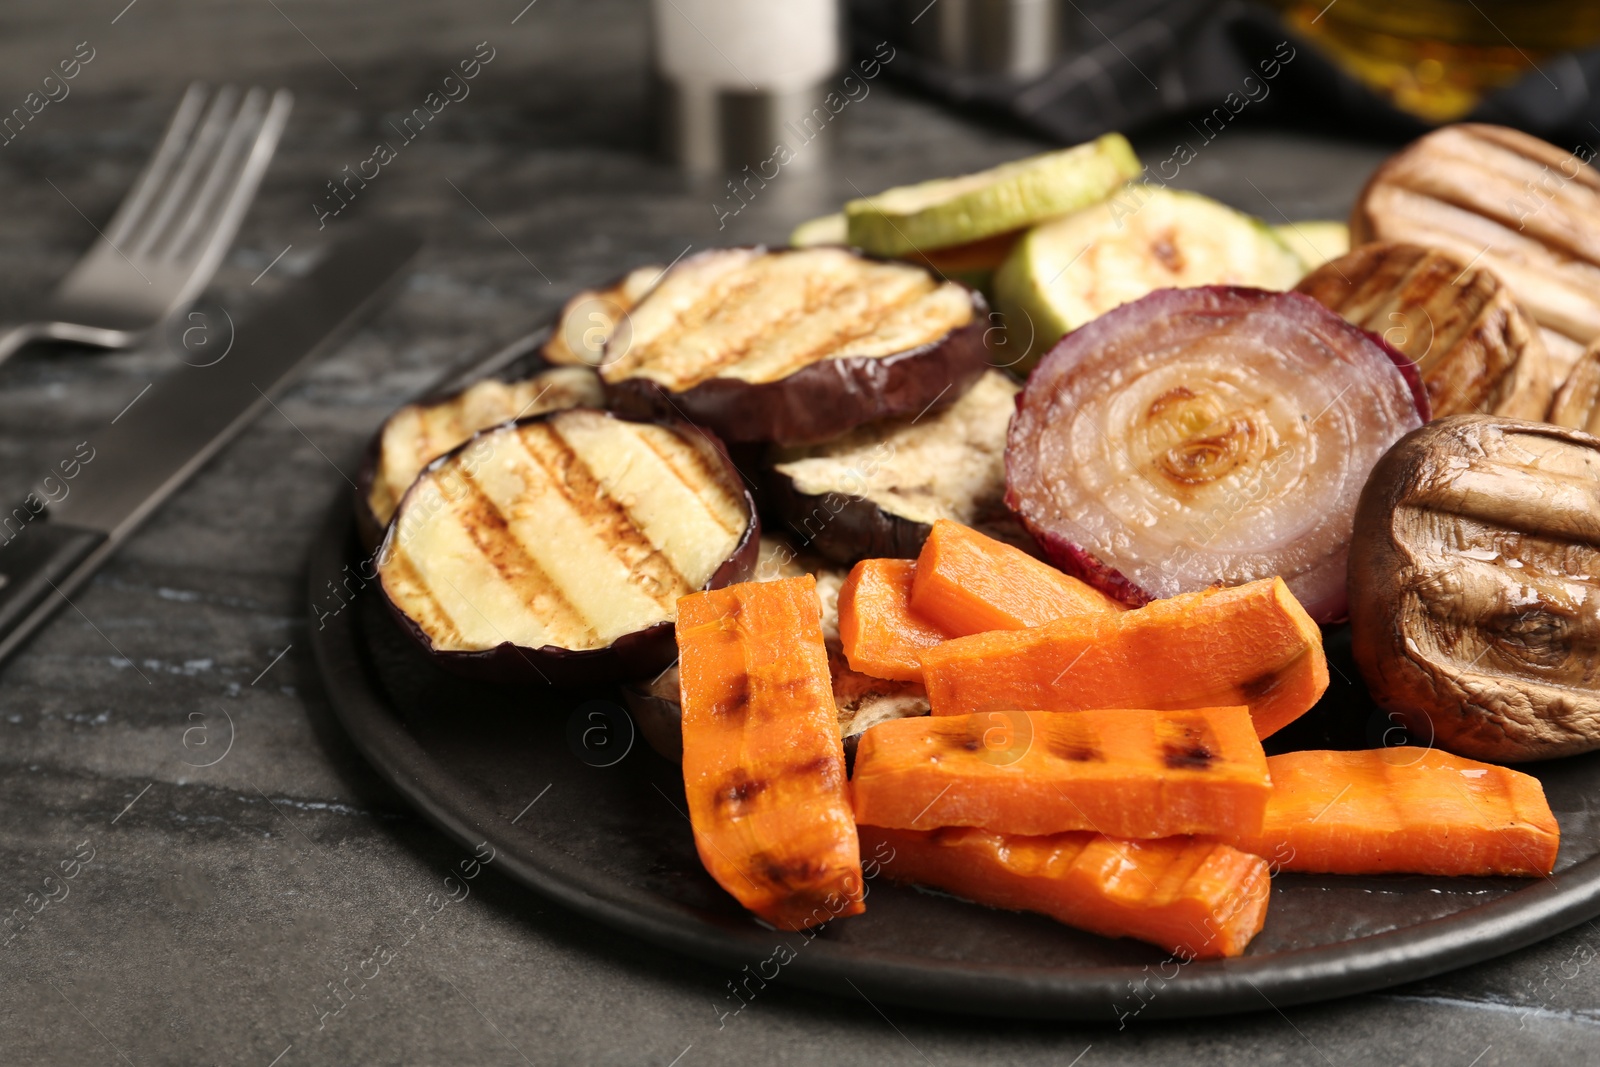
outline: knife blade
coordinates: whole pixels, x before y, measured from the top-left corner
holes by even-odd
[[[184,365],[154,384],[87,444],[94,452],[70,480],[55,479],[66,494],[40,514],[27,504],[0,516],[0,662],[17,650],[166,499],[267,407],[310,363],[338,346],[381,301],[422,242],[413,231],[396,227],[373,228],[335,243],[309,271],[284,285],[260,310],[236,326],[226,355],[207,366]],[[34,493],[34,504],[60,494],[61,488],[46,496]]]

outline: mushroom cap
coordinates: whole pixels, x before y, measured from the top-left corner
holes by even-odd
[[[1350,556],[1349,593],[1354,656],[1379,705],[1398,715],[1414,736],[1461,755],[1504,762],[1546,759],[1600,749],[1600,438],[1564,427],[1482,415],[1457,415],[1435,421],[1401,438],[1374,468],[1358,504]]]

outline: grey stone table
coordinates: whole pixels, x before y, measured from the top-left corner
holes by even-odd
[[[725,189],[687,182],[650,158],[644,5],[616,0],[312,3],[302,0],[10,0],[0,11],[0,115],[11,111],[85,41],[94,58],[0,152],[0,320],[22,316],[94,235],[140,166],[189,78],[287,84],[299,97],[283,146],[214,292],[227,308],[243,309],[353,217],[396,216],[420,225],[430,242],[394,304],[202,471],[0,676],[0,913],[20,908],[64,859],[93,858],[0,954],[0,1064],[638,1064],[1277,1063],[1477,1065],[1600,1061],[1600,988],[1590,925],[1504,959],[1420,984],[1326,1005],[1206,1021],[1097,1027],[970,1020],[773,987],[719,1027],[727,974],[634,942],[552,905],[490,871],[337,1015],[330,990],[435,888],[460,851],[407,810],[355,754],[330,717],[307,645],[303,560],[325,508],[346,486],[363,441],[386,412],[454,362],[486,351],[551,313],[574,287],[706,244],[782,237],[791,225],[861,190],[978,167],[1038,148],[1014,132],[951,116],[878,81],[840,117],[841,156],[819,177],[780,176],[734,216]],[[34,352],[0,370],[0,493],[14,494],[106,425],[173,357]],[[1339,214],[1382,149],[1236,129],[1204,146],[1179,179],[1270,217]],[[327,183],[367,159],[459,60],[490,55],[464,98],[450,103],[333,217]],[[1143,147],[1164,159],[1171,139],[1155,136]]]

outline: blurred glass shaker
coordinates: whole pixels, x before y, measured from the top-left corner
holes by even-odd
[[[842,47],[839,0],[652,0],[654,69],[661,84],[659,107],[662,142],[667,155],[687,171],[705,173],[732,171],[771,158],[780,143],[790,148],[785,170],[813,170],[826,160],[835,116],[822,106],[831,80],[840,68]]]
[[[998,76],[1023,81],[1042,75],[1062,52],[1064,23],[1061,0],[902,0],[903,17],[909,21],[909,39],[915,53],[948,69],[965,74]]]

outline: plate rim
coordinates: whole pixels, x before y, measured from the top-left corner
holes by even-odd
[[[1154,972],[1167,963],[1062,969],[969,963],[887,953],[818,938],[786,964],[783,972],[806,988],[841,996],[860,995],[906,1006],[992,1017],[1125,1022],[1128,1017],[1176,1018],[1267,1010],[1361,993],[1419,980],[1515,951],[1600,915],[1600,854],[1502,897],[1438,918],[1341,942],[1252,957],[1190,962],[1169,979]],[[454,777],[427,753],[397,718],[374,684],[355,609],[319,618],[316,595],[350,563],[357,544],[353,499],[342,491],[333,500],[308,554],[307,617],[319,679],[337,721],[370,766],[426,819],[469,850],[486,841],[496,850],[494,862],[528,888],[596,921],[669,950],[735,969],[767,959],[786,932],[717,926],[645,890],[607,888],[607,878],[583,879],[555,849],[528,850],[526,840],[511,843],[489,813],[436,796],[423,785],[427,771],[449,780]],[[549,330],[546,326],[504,346],[486,359],[443,376],[439,383],[465,382],[528,350]],[[1116,1011],[1139,983],[1152,997],[1132,1013]]]

